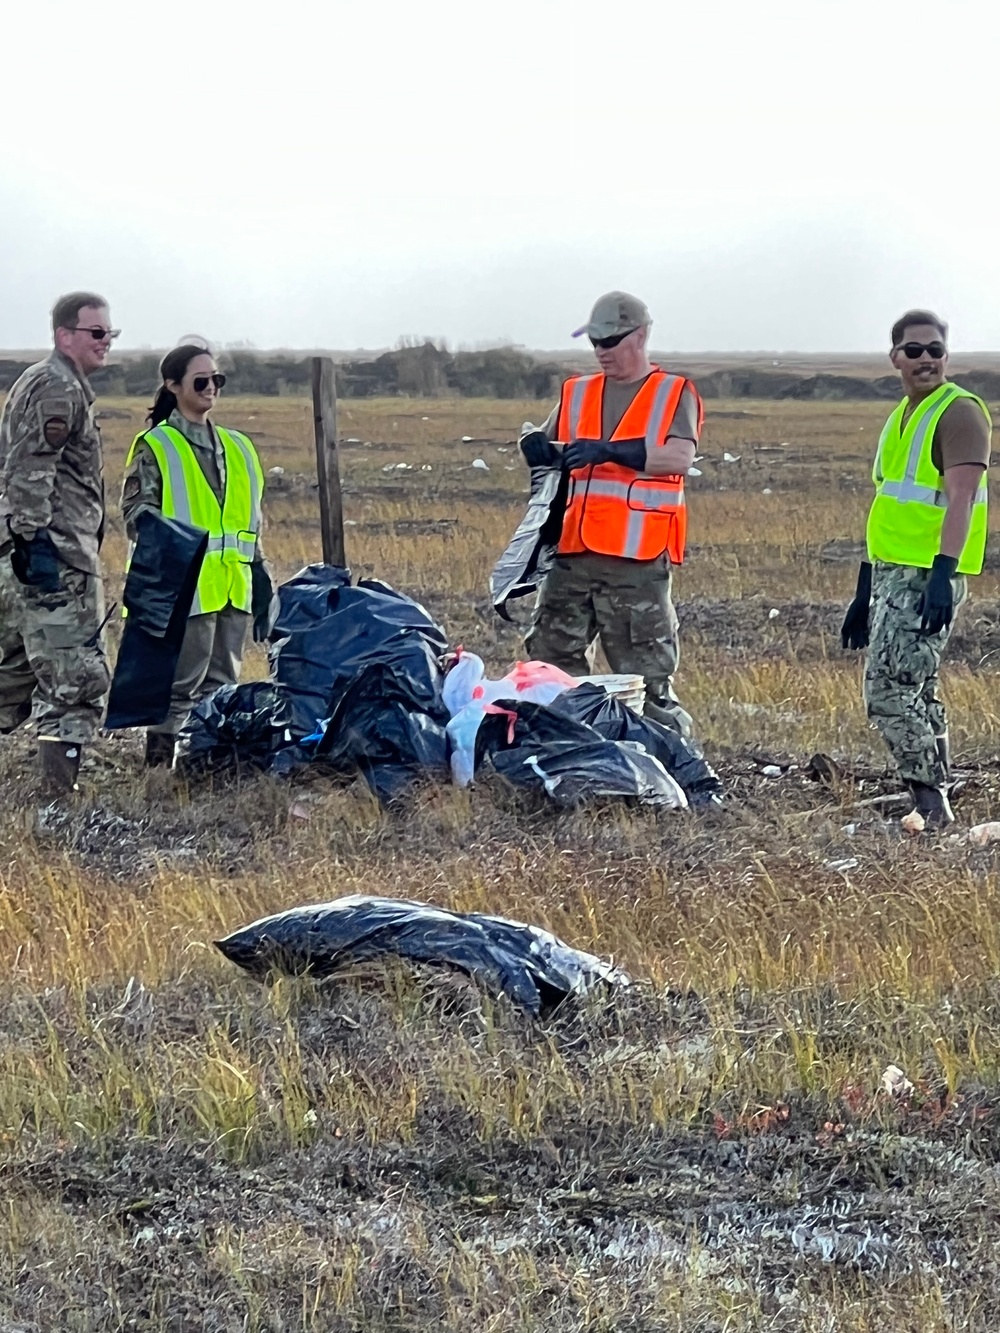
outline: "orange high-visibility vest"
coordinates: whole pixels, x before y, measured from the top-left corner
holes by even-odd
[[[682,474],[653,476],[611,462],[574,470],[570,476],[567,504],[558,549],[562,555],[589,551],[637,560],[651,560],[666,552],[674,565],[683,562],[686,541],[687,515]],[[639,389],[609,441],[643,438],[649,452],[664,445],[685,388],[690,387],[698,400],[698,430],[703,421],[703,407],[694,385],[684,377],[655,368]],[[602,416],[605,376],[600,373],[568,379],[562,387],[557,433],[559,443],[602,438]]]

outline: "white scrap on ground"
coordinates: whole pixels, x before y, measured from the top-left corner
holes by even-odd
[[[463,443],[468,442],[472,442],[476,438],[468,435],[463,435],[465,436],[461,437]]]
[[[771,620],[777,619],[780,613],[779,608],[772,608],[768,611],[768,619]]]
[[[782,770],[778,765],[768,764],[763,767],[761,771],[763,775],[770,778],[779,777],[782,775]]]
[[[687,475],[692,476],[698,477],[703,475],[702,470],[696,467],[692,466],[689,467]]]
[[[268,470],[268,476],[273,477],[279,477],[284,476],[285,472],[284,468],[280,466],[274,466]]]
[[[478,458],[472,461],[471,467],[476,469],[489,471],[489,465],[482,458]]]
[[[902,829],[907,835],[915,836],[923,832],[925,828],[925,820],[922,814],[918,810],[914,809],[906,815],[901,818],[900,823]]]
[[[907,1077],[903,1070],[893,1064],[889,1064],[882,1074],[881,1083],[883,1090],[891,1096],[901,1097],[910,1095],[914,1090],[914,1085]]]
[[[968,842],[975,847],[985,847],[1000,840],[1000,821],[990,821],[972,827],[968,833]]]
[[[733,463],[741,459],[741,455],[733,455],[726,450],[723,454],[723,461],[726,463]]]

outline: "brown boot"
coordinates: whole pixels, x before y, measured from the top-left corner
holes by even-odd
[[[77,790],[77,779],[81,758],[82,746],[77,743],[69,743],[51,739],[42,739],[39,743],[39,758],[43,787],[46,793],[54,796],[63,795]]]
[[[955,822],[955,817],[948,800],[946,789],[942,787],[934,787],[914,781],[909,784],[914,798],[916,811],[923,817],[925,829],[929,831],[942,828]]]
[[[146,735],[145,766],[149,767],[172,766],[174,757],[175,743],[175,737],[171,734],[147,731]]]

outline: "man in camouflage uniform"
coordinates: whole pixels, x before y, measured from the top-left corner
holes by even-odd
[[[567,514],[557,555],[543,582],[525,644],[527,654],[580,676],[592,671],[589,656],[598,637],[613,672],[643,674],[646,684],[645,712],[692,741],[692,721],[675,694],[672,681],[679,662],[678,621],[671,597],[671,557],[661,546],[653,558],[631,558],[592,547],[566,551]],[[702,420],[701,402],[693,382],[682,381],[672,417],[662,423],[666,438],[619,439],[620,428],[651,376],[669,378],[649,361],[647,346],[651,319],[645,303],[623,292],[610,292],[597,301],[586,324],[572,336],[588,335],[602,371],[599,439],[569,439],[559,436],[560,403],[540,428],[524,423],[520,446],[530,468],[551,466],[559,461],[575,476],[594,478],[602,464],[611,462],[637,485],[670,477],[679,485],[693,462]],[[562,442],[561,459],[553,441]]]
[[[114,336],[105,299],[92,293],[76,292],[59,299],[52,311],[54,350],[47,359],[29,368],[12,387],[0,418],[0,732],[10,733],[31,717],[40,737],[39,756],[44,785],[53,793],[74,788],[83,745],[91,741],[100,727],[110,677],[102,640],[104,597],[99,552],[105,517],[101,443],[88,376],[104,364]]]
[[[841,631],[844,647],[868,648],[863,690],[868,716],[880,731],[914,797],[915,807],[929,829],[944,827],[955,820],[948,799],[950,763],[946,713],[938,691],[939,667],[955,614],[967,594],[966,574],[981,571],[987,531],[986,471],[991,451],[991,418],[984,402],[947,380],[947,325],[930,311],[909,311],[893,326],[891,360],[901,376],[906,396],[889,417],[881,436],[873,474],[877,492],[867,521],[869,561],[862,564],[856,593]]]

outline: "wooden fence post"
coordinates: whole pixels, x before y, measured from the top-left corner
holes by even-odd
[[[346,568],[346,556],[341,485],[339,471],[337,436],[335,373],[332,357],[312,357],[312,391],[323,562]]]

